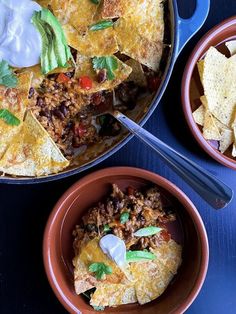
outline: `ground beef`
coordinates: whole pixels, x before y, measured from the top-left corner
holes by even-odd
[[[130,187],[124,192],[122,192],[115,183],[112,187],[112,192],[105,201],[100,203],[88,210],[87,214],[82,217],[82,221],[76,227],[73,233],[75,238],[74,243],[74,248],[77,253],[82,243],[83,242],[98,236],[100,237],[110,233],[115,235],[124,240],[127,248],[133,250],[142,250],[157,247],[160,242],[170,240],[170,235],[165,224],[176,219],[175,214],[168,209],[168,213],[163,207],[159,190],[157,186],[154,186],[143,191],[138,191],[131,187]],[[143,237],[139,238],[134,236],[134,232],[140,229],[149,226],[154,226],[161,227],[163,230],[155,235],[147,237]],[[120,216],[125,212],[129,213],[129,218],[125,223],[121,223]]]

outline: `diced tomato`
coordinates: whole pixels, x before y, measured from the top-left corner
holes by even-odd
[[[162,230],[160,234],[163,240],[167,242],[169,242],[169,241],[171,237],[169,233],[167,232],[169,231],[163,230]]]
[[[149,77],[148,80],[148,87],[151,92],[153,92],[157,91],[158,87],[159,88],[161,81],[162,80],[158,77],[154,76],[155,77]]]
[[[80,76],[79,83],[80,87],[83,89],[84,89],[88,90],[92,88],[92,85],[93,83],[91,78],[87,76],[82,76],[81,78]]]
[[[85,127],[81,124],[75,124],[74,129],[74,131],[75,135],[80,137],[81,138],[85,135],[87,131]]]
[[[70,78],[66,75],[64,73],[60,73],[57,78],[57,82],[62,83],[66,83],[70,81]]]

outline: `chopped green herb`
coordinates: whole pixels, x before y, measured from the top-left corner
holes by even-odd
[[[109,265],[108,267],[105,263],[92,263],[89,267],[89,271],[95,273],[96,278],[99,280],[103,279],[106,274],[110,274],[112,273],[112,269]]]
[[[99,4],[100,2],[100,0],[90,0],[91,2],[95,4]]]
[[[111,229],[107,223],[105,226],[104,224],[104,228],[103,231],[106,232],[110,231]]]
[[[94,310],[99,311],[103,311],[105,308],[106,307],[100,306],[93,306]]]
[[[92,31],[96,31],[105,29],[113,26],[114,22],[113,24],[113,21],[109,20],[102,20],[104,21],[100,21],[95,24],[91,25],[89,29]]]
[[[117,59],[113,56],[107,56],[103,57],[94,57],[92,60],[94,70],[106,69],[107,71],[109,81],[115,79],[115,76],[114,71],[118,69],[118,63]]]
[[[120,216],[120,222],[123,224],[129,220],[129,218],[130,214],[127,212],[123,212]]]
[[[135,262],[149,260],[154,260],[156,257],[153,253],[145,251],[127,251],[126,254],[126,261],[129,262]]]
[[[9,67],[8,63],[4,60],[3,59],[0,63],[0,85],[3,85],[7,87],[12,88],[16,87],[18,82],[17,76],[14,74],[13,70]]]
[[[158,233],[163,229],[158,227],[153,226],[149,226],[149,227],[142,228],[135,232],[134,235],[137,237],[142,237],[154,235]]]
[[[43,8],[40,12],[35,12],[32,18],[33,23],[40,33],[42,38],[41,66],[43,75],[46,74],[58,67],[67,67],[68,65],[67,61],[72,58],[71,52],[66,40],[66,38],[61,25],[55,16],[51,12],[50,10]]]
[[[10,110],[4,109],[0,109],[0,119],[2,119],[9,125],[14,126],[18,126],[20,124],[20,120],[9,111]]]

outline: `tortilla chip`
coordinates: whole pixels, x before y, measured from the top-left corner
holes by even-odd
[[[221,137],[220,130],[217,125],[216,126],[215,120],[211,113],[207,110],[206,109],[204,119],[203,134],[204,138],[208,140],[221,140]]]
[[[193,112],[193,117],[195,122],[200,125],[203,126],[204,124],[205,110],[204,105],[201,105],[200,107]]]
[[[29,177],[46,175],[59,172],[69,165],[69,161],[66,160],[56,145],[45,130],[40,124],[30,111],[27,113],[20,132],[14,138],[5,152],[0,161],[0,171],[4,173],[16,176],[29,176]]]
[[[161,0],[138,0],[134,4],[129,6],[129,8],[125,13],[124,17],[120,18],[115,24],[116,36],[121,53],[125,54],[156,71],[158,70],[163,50],[164,22],[163,4]]]
[[[128,304],[137,302],[137,299],[135,289],[133,285],[134,284],[129,284],[125,285],[121,284],[99,284],[101,285],[97,286],[96,290],[92,296],[90,302],[91,306],[116,306],[124,304]]]
[[[94,16],[97,10],[98,6],[89,0],[71,0],[67,1],[63,0],[50,0],[49,3],[55,15],[63,25],[68,24],[72,25],[76,29],[78,33],[82,33],[87,31],[88,26],[92,24]]]
[[[90,90],[86,90],[80,89],[80,92],[88,94],[89,93],[93,93],[104,90],[111,90],[113,89],[122,82],[127,79],[132,71],[132,68],[127,65],[119,60],[119,59],[115,57],[113,57],[117,59],[118,65],[118,69],[114,72],[115,76],[115,80],[107,80],[103,83],[98,83],[97,80],[97,75],[94,69],[93,70],[92,60],[91,58],[85,57],[78,54],[77,59],[77,66],[75,74],[75,77],[88,76],[93,80],[93,86]]]
[[[226,42],[226,44],[225,44],[229,51],[231,55],[232,56],[236,54],[236,40],[231,40],[233,41]]]
[[[197,62],[197,65],[200,78],[201,82],[203,82],[203,78],[204,66],[204,60],[201,60]]]
[[[136,83],[137,85],[142,86],[147,86],[147,80],[142,67],[140,63],[133,59],[129,59],[129,60],[125,62],[126,64],[132,68],[132,72],[131,73],[127,79],[127,81],[132,81]]]
[[[88,31],[82,34],[79,33],[76,28],[75,28],[69,24],[63,25],[63,27],[68,43],[72,47],[77,50],[81,54],[88,57],[101,56],[112,55],[118,51],[118,45],[115,37],[114,28],[108,28],[103,30],[97,31]]]
[[[209,111],[221,122],[229,127],[230,127],[232,121],[232,117],[235,110],[236,100],[236,55],[228,59],[215,48],[211,47],[206,54],[204,63],[203,82],[204,92],[207,99]]]
[[[36,2],[43,7],[46,8],[48,7],[50,1],[48,0],[37,0]]]
[[[103,0],[101,7],[101,17],[104,19],[110,19],[122,17],[125,13],[126,5],[128,1],[129,4],[129,1],[121,0]]]
[[[104,254],[99,245],[99,239],[95,238],[87,243],[82,247],[79,255],[74,258],[73,262],[74,268],[75,266],[74,272],[74,276],[76,293],[79,294],[91,288],[96,286],[102,282],[104,284],[113,284],[126,283],[127,280],[125,275],[115,263]],[[102,280],[97,280],[93,273],[89,273],[88,269],[91,263],[102,262],[111,267],[112,269],[112,274],[106,276],[106,278]]]
[[[176,274],[178,269],[182,262],[182,247],[173,240],[168,241],[170,242],[165,242],[161,244],[158,248],[150,250],[157,256],[157,259],[153,261],[158,264],[158,263],[162,263],[172,274]]]
[[[0,109],[7,109],[17,117],[21,121],[24,119],[25,111],[28,105],[28,96],[32,78],[32,74],[30,72],[26,72],[18,75],[18,86],[15,88],[7,88],[3,86],[0,86]],[[19,126],[12,126],[7,124],[0,118],[0,159],[11,142],[14,137],[20,132],[22,126],[22,122]]]
[[[131,272],[136,280],[135,285],[134,283],[137,299],[140,304],[144,304],[149,302],[155,299],[161,295],[165,290],[172,279],[174,275],[161,263],[156,263],[153,261],[149,261],[147,262],[143,262],[131,263],[130,268]]]
[[[221,136],[219,149],[221,153],[224,153],[231,145],[234,141],[234,135],[232,130],[231,129],[227,129],[225,128],[221,130]]]

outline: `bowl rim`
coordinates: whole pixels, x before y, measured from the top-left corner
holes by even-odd
[[[207,154],[220,163],[229,168],[236,170],[236,161],[226,156],[211,146],[203,136],[202,133],[194,120],[192,112],[189,91],[193,72],[196,66],[197,61],[199,60],[203,53],[204,49],[208,46],[210,41],[218,36],[220,32],[236,24],[236,15],[223,21],[212,28],[201,38],[195,47],[190,56],[187,62],[185,67],[181,85],[181,94],[182,106],[187,124],[192,134],[198,143]]]
[[[144,169],[131,167],[109,167],[89,174],[76,182],[63,194],[54,207],[48,219],[44,233],[43,244],[43,259],[45,271],[50,285],[56,296],[63,306],[71,313],[77,313],[81,311],[72,304],[64,293],[63,289],[61,289],[54,272],[51,262],[51,250],[53,250],[50,239],[54,229],[54,223],[58,216],[66,200],[68,200],[74,196],[80,188],[88,184],[91,184],[95,179],[104,178],[102,177],[122,176],[126,175],[144,179],[148,181],[153,182],[165,189],[175,197],[176,197],[188,213],[195,226],[201,245],[201,261],[199,273],[192,290],[183,303],[179,305],[177,309],[174,310],[173,314],[179,314],[185,312],[190,306],[196,298],[200,291],[205,280],[208,268],[209,258],[209,247],[207,233],[204,224],[200,215],[194,204],[192,202],[183,191],[182,191],[170,181],[153,172]],[[62,217],[61,222],[65,219]],[[65,214],[68,212],[65,209]]]

